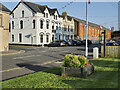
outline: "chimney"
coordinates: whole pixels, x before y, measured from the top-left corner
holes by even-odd
[[[63,12],[62,15],[63,16],[67,16],[67,12]]]

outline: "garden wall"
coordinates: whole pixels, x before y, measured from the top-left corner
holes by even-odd
[[[120,46],[106,46],[105,51],[105,57],[108,58],[120,58]],[[104,46],[101,46],[101,57],[104,57]]]

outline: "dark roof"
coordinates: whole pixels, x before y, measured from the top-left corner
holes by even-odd
[[[70,22],[72,19],[72,17],[67,15],[67,18]],[[64,19],[65,19],[65,15],[59,15]]]
[[[75,21],[79,22],[85,25],[86,23],[86,21],[84,20],[73,17]],[[88,25],[93,27],[100,28],[100,25],[94,23],[88,22]],[[109,29],[103,26],[102,25],[102,29],[106,29],[109,30]]]
[[[2,4],[0,2],[0,10],[7,12],[11,12],[9,9]]]
[[[24,3],[26,5],[33,11],[36,13],[39,12],[40,13],[44,13],[44,10],[47,8],[50,14],[52,15],[56,12],[55,11],[59,12],[57,11],[56,7],[55,9],[51,9],[49,8],[45,5],[43,6],[35,3],[24,1],[20,1],[22,2],[19,2],[17,6],[14,8],[12,12],[17,8],[20,3]],[[60,13],[58,13],[58,14],[59,14]]]

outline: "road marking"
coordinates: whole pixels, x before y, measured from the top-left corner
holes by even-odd
[[[13,58],[14,59],[20,59],[32,57],[40,56],[42,55],[33,55],[29,56],[26,56]]]
[[[1,72],[6,72],[16,70],[23,69],[24,67],[23,68],[17,67],[19,68],[15,68],[6,70],[0,71]]]

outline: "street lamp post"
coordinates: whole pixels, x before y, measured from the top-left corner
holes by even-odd
[[[88,48],[87,43],[88,43],[87,39],[88,27],[88,0],[87,0],[86,5],[86,48],[85,48],[86,50],[85,55],[87,59],[88,53]]]

